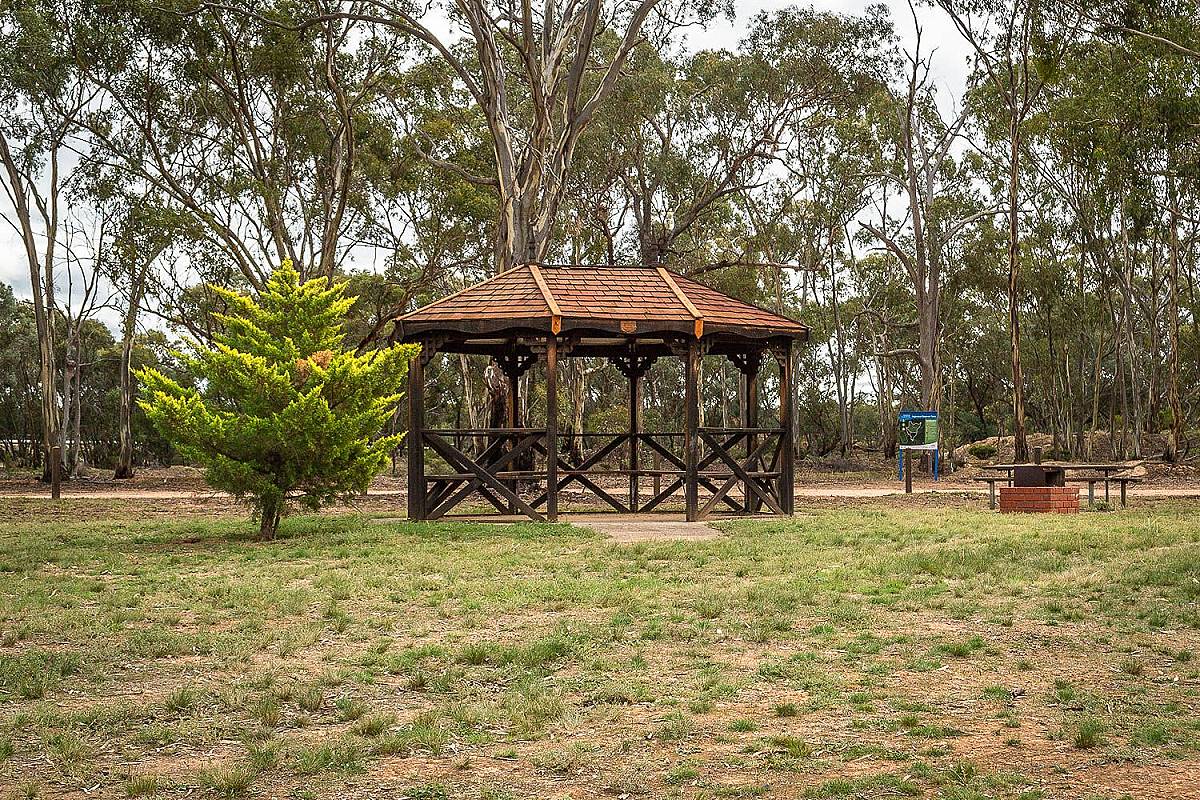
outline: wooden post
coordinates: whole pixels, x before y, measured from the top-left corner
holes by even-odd
[[[758,408],[759,404],[759,374],[760,362],[757,354],[751,354],[747,356],[742,376],[742,426],[749,428],[757,428],[759,424]],[[743,488],[743,503],[746,512],[753,513],[760,508],[761,502],[746,484]],[[752,454],[758,445],[757,436],[751,433],[747,438],[747,454]],[[758,464],[756,459],[754,463],[747,463],[747,471],[753,472],[758,470]]]
[[[661,473],[662,463],[662,455],[656,450],[651,453],[652,458],[651,467],[654,472],[652,476],[652,494],[655,498],[661,493],[662,489],[661,483],[662,479]]]
[[[408,516],[410,520],[426,520],[425,499],[426,495],[423,433],[424,423],[424,362],[422,353],[411,359],[409,363],[409,377],[408,400],[409,413],[407,441],[408,474],[407,478],[408,494]]]
[[[640,467],[639,438],[641,426],[642,407],[640,391],[641,387],[641,373],[635,369],[629,374],[629,497],[628,504],[631,512],[637,513],[640,496],[640,490],[639,471]]]
[[[793,344],[790,339],[782,349],[782,357],[780,361],[780,402],[781,448],[779,489],[780,505],[785,514],[792,515],[794,511],[794,397],[795,390]]]
[[[58,445],[53,445],[50,449],[49,455],[50,459],[51,493],[52,499],[57,500],[61,498],[62,460],[62,448]]]
[[[906,448],[903,455],[905,478],[905,494],[912,494],[912,472],[913,468],[912,459],[912,451]]]
[[[700,423],[699,400],[700,354],[700,342],[694,338],[689,340],[686,358],[685,385],[685,420],[684,439],[685,473],[684,478],[685,500],[686,521],[699,521],[698,484],[698,471],[699,449],[698,428]]]
[[[508,385],[506,415],[506,426],[512,429],[521,428],[519,400],[520,373],[515,366],[507,370]],[[508,484],[514,495],[519,493],[519,481],[515,479]],[[509,502],[509,514],[516,514],[518,510],[514,504]],[[510,469],[519,469],[519,465],[513,464]],[[515,436],[512,441],[514,447],[518,440]]]
[[[558,482],[557,477],[558,455],[557,432],[558,425],[557,366],[557,338],[552,334],[547,338],[546,355],[546,383],[547,411],[545,440],[547,455],[547,484],[546,517],[549,522],[557,522],[558,500]]]
[[[514,369],[509,371],[507,375],[508,381],[507,415],[507,426],[514,428],[521,427],[519,400],[519,394],[520,374]]]

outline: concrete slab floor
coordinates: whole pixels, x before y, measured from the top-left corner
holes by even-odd
[[[591,530],[601,534],[616,542],[627,543],[662,540],[700,541],[716,538],[721,532],[704,522],[687,522],[681,514],[564,513],[559,515],[559,522]],[[445,521],[463,521],[494,524],[511,524],[529,521],[524,517],[517,515],[484,515],[446,516]],[[382,518],[374,521],[382,523],[404,522],[405,518]]]

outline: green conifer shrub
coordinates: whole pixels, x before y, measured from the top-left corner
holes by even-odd
[[[206,482],[250,504],[260,521],[260,536],[273,539],[282,516],[292,504],[312,509],[361,493],[381,470],[402,437],[381,435],[402,396],[397,390],[405,381],[409,360],[420,352],[417,345],[399,345],[358,355],[343,346],[344,319],[356,298],[344,296],[346,286],[317,279],[302,283],[290,260],[283,263],[255,299],[217,286],[210,287],[227,304],[227,312],[214,315],[221,328],[210,347],[191,341],[189,353],[180,354],[197,380],[196,388],[184,386],[151,368],[137,373],[142,386],[140,404],[155,427],[174,443],[185,458],[204,467]]]

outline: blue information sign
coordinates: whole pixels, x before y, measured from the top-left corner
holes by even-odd
[[[939,475],[939,416],[937,411],[902,411],[899,415],[897,436],[898,450],[898,465],[899,479],[904,480],[904,450],[920,450],[931,451],[933,456],[934,478],[937,482]]]

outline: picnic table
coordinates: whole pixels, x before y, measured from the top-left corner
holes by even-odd
[[[1141,479],[1133,475],[1121,475],[1144,462],[1141,461],[1116,463],[1083,463],[1043,462],[1035,466],[1060,469],[1067,475],[1067,482],[1088,483],[1088,502],[1090,507],[1095,504],[1095,485],[1102,482],[1104,486],[1104,499],[1106,503],[1110,502],[1110,483],[1119,484],[1121,506],[1125,508],[1127,497],[1126,484],[1139,482]],[[1003,481],[1009,486],[1013,485],[1013,474],[1018,467],[1031,466],[1030,464],[992,464],[982,466],[981,469],[1005,474],[993,476],[980,476],[975,479],[989,484],[989,504],[992,509],[996,508],[995,493],[996,483]]]

